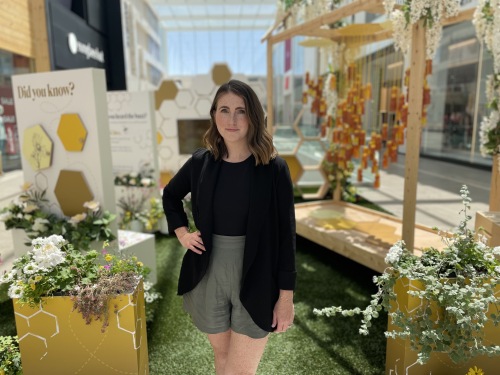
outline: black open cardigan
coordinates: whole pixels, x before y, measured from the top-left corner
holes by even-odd
[[[278,156],[267,165],[255,166],[251,178],[250,201],[244,254],[240,300],[256,324],[263,329],[270,332],[274,330],[272,326],[273,309],[279,295],[279,290],[294,290],[296,279],[295,254],[296,240],[293,188],[288,167],[285,161]],[[212,248],[213,216],[213,194],[221,164],[221,160],[217,161],[207,149],[198,149],[181,168],[163,190],[163,206],[171,234],[178,228],[189,224],[183,208],[182,200],[190,191],[194,222],[202,237],[206,251],[200,255],[188,250],[184,256],[179,277],[178,294],[181,295],[193,289],[203,277],[207,269]]]

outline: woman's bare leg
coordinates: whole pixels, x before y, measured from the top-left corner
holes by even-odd
[[[212,346],[214,354],[215,369],[217,375],[225,375],[225,368],[228,356],[232,330],[227,331],[222,333],[214,334],[207,334],[209,340]]]
[[[268,340],[268,336],[261,339],[253,339],[245,335],[239,334],[231,330],[230,341],[224,375],[254,375],[256,372],[266,345]]]

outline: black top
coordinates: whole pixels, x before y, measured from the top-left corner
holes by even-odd
[[[248,157],[245,161],[233,163],[224,161],[222,163],[215,188],[213,201],[214,207],[213,214],[214,220],[213,234],[229,236],[241,236],[246,234],[247,222],[249,207],[250,185],[250,175],[253,158]]]

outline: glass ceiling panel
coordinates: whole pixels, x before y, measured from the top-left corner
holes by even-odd
[[[174,17],[178,16],[182,16],[181,17],[190,15],[189,8],[185,6],[171,6],[170,8],[171,12]]]

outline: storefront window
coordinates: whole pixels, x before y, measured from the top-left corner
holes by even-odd
[[[0,146],[2,162],[1,164],[4,172],[22,168],[21,163],[19,139],[13,97],[11,76],[19,74],[23,74],[31,72],[31,59],[5,51],[0,50]]]
[[[484,158],[480,155],[479,144],[479,130],[481,119],[487,112],[484,84],[487,75],[492,73],[492,64],[491,57],[484,50],[481,57],[481,47],[471,22],[464,22],[444,28],[440,47],[433,62],[433,74],[429,78],[429,83],[431,90],[431,103],[428,109],[428,125],[424,128],[422,140],[422,154],[432,156],[480,164],[491,165],[491,159]],[[478,88],[478,81],[482,87]]]

